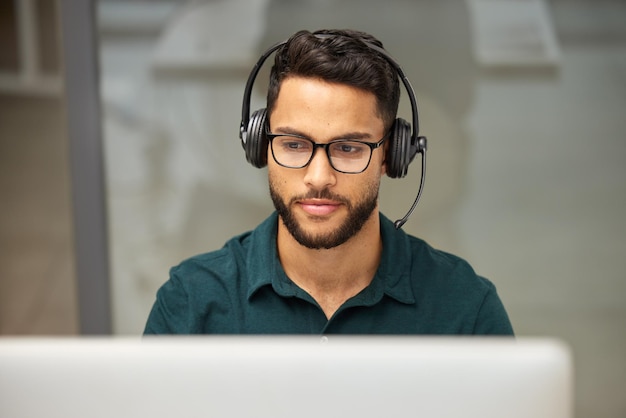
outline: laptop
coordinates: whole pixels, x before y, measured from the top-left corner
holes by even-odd
[[[320,416],[372,418],[391,417],[499,417],[568,418],[573,416],[573,369],[570,349],[561,342],[552,339],[436,337],[294,337],[234,337],[207,336],[203,337],[166,337],[0,338],[0,417],[14,418],[29,417],[153,417],[271,417],[275,418]]]

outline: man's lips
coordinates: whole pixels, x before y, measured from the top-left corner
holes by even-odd
[[[307,213],[311,215],[320,216],[325,216],[330,214],[337,210],[341,205],[341,203],[336,201],[323,199],[306,199],[297,202],[303,210]]]

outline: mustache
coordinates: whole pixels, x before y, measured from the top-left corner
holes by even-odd
[[[329,189],[325,188],[320,190],[311,190],[305,194],[293,197],[291,200],[291,203],[295,203],[297,201],[309,199],[323,199],[335,201],[346,205],[351,207],[350,201],[346,198],[340,195],[336,194],[332,192]]]

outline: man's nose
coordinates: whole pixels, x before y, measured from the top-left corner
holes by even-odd
[[[306,172],[304,180],[306,184],[316,189],[319,189],[334,185],[336,182],[336,172],[331,165],[325,149],[321,148],[316,148],[314,152],[313,158],[306,168],[305,167]]]

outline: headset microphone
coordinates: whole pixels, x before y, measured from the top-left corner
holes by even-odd
[[[419,147],[421,155],[421,163],[422,167],[419,187],[417,195],[415,200],[407,213],[402,218],[395,221],[394,225],[396,229],[400,229],[407,221],[417,206],[421,198],[423,191],[425,182],[426,162],[427,141],[426,137],[418,137]]]
[[[395,118],[389,134],[389,142],[386,160],[386,174],[392,178],[401,178],[406,176],[409,165],[417,153],[421,153],[422,171],[418,193],[414,202],[405,216],[394,223],[396,229],[401,228],[407,221],[419,202],[423,191],[425,178],[427,141],[425,137],[419,135],[419,125],[417,105],[413,89],[399,64],[382,48],[377,45],[367,42],[363,42],[371,49],[380,54],[395,70],[400,80],[407,91],[412,111],[412,124],[401,118]],[[283,41],[272,46],[262,54],[250,73],[245,87],[239,136],[248,162],[259,169],[267,165],[267,152],[269,141],[266,135],[267,127],[267,110],[263,108],[250,113],[250,107],[252,88],[257,75],[264,61],[275,51],[287,42]],[[314,34],[321,39],[329,38],[342,35],[326,34]]]

